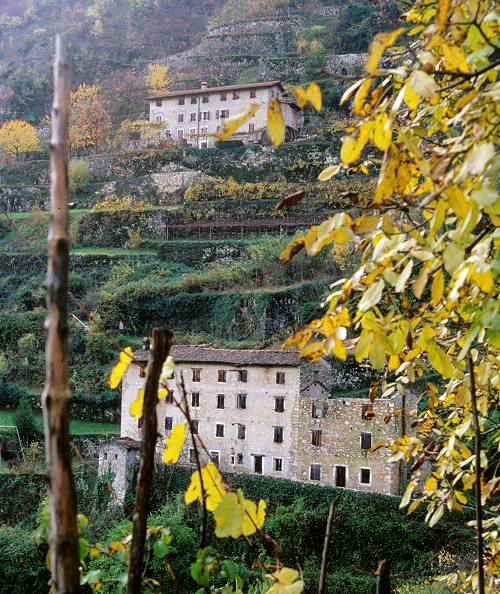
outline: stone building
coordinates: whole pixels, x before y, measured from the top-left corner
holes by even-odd
[[[174,346],[172,352],[176,365],[175,376],[169,383],[173,397],[162,400],[158,405],[158,461],[162,459],[163,441],[173,426],[185,419],[173,400],[182,401],[180,381],[182,375],[194,430],[204,444],[210,456],[223,471],[253,473],[288,479],[391,494],[398,493],[401,481],[400,470],[397,465],[387,463],[387,450],[368,451],[375,442],[400,435],[402,430],[402,404],[399,398],[381,399],[372,404],[368,398],[345,398],[335,395],[334,366],[322,358],[311,365],[300,361],[295,352],[264,350],[232,350],[193,346]],[[121,438],[114,441],[128,440],[136,445],[141,439],[141,425],[129,413],[130,405],[144,381],[144,368],[149,355],[149,351],[139,351],[135,356],[135,364],[129,367],[122,382]],[[192,444],[189,437],[180,458],[180,463],[193,464],[195,460]],[[106,454],[114,456],[117,452],[112,440],[101,449],[101,465]],[[122,464],[129,464],[130,458],[124,441],[120,444]],[[415,415],[415,402],[410,397],[406,417]]]
[[[232,138],[242,140],[245,144],[258,143],[266,139],[267,121],[267,108],[270,100],[275,96],[279,99],[286,126],[286,140],[293,140],[301,125],[302,117],[301,112],[297,105],[282,98],[283,87],[279,80],[246,84],[236,84],[218,87],[210,87],[204,81],[198,89],[172,91],[148,97],[150,108],[150,121],[163,124],[165,128],[163,133],[165,137],[199,148],[213,147],[216,139],[214,135],[220,130],[224,119],[234,116],[244,111],[254,103],[260,106],[256,114],[245,123]]]

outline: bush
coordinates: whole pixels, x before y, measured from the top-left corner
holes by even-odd
[[[27,396],[23,396],[16,411],[13,416],[13,422],[17,427],[20,436],[30,442],[35,437],[41,433],[39,424],[32,410]]]
[[[72,194],[84,193],[88,189],[88,185],[90,181],[90,170],[88,164],[83,160],[79,159],[75,159],[70,161],[68,168],[69,185],[69,189]]]
[[[17,408],[22,398],[27,399],[29,394],[27,390],[18,384],[9,383],[4,376],[0,375],[0,409]]]

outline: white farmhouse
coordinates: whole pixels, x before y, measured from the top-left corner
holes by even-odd
[[[172,352],[176,365],[175,378],[169,382],[172,394],[158,403],[158,430],[157,453],[160,462],[164,446],[163,441],[174,425],[185,420],[176,402],[182,401],[180,382],[182,376],[192,421],[192,429],[206,448],[205,461],[210,457],[224,471],[260,474],[294,480],[393,494],[398,493],[403,479],[401,467],[386,462],[387,454],[383,449],[370,453],[371,446],[379,440],[387,441],[400,435],[404,424],[402,410],[406,410],[407,428],[416,414],[414,397],[405,406],[400,397],[382,399],[373,405],[368,398],[348,398],[332,395],[333,368],[326,360],[320,359],[311,365],[299,360],[296,353],[270,350],[235,350],[196,346],[174,346]],[[122,386],[121,437],[105,443],[101,449],[100,472],[110,469],[115,475],[115,490],[121,497],[130,473],[126,468],[136,462],[142,430],[140,422],[130,415],[130,405],[144,383],[144,368],[150,355],[149,351],[139,351],[124,376]],[[180,463],[189,465],[195,462],[193,445],[189,437],[181,454]]]
[[[284,100],[282,96],[284,89],[279,80],[246,84],[236,84],[218,87],[210,87],[204,81],[198,89],[172,91],[147,97],[150,108],[150,121],[165,126],[164,136],[182,143],[199,148],[213,147],[216,139],[214,135],[220,130],[224,119],[240,114],[253,104],[261,106],[255,115],[239,129],[233,137],[246,143],[258,143],[266,140],[267,120],[267,110],[270,100],[275,97],[279,99],[286,126],[286,141],[294,140],[302,122],[301,110],[294,103]]]

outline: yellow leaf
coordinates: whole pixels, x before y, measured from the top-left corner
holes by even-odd
[[[434,492],[438,487],[438,483],[435,477],[428,477],[425,482],[424,489],[425,491],[430,492]]]
[[[464,505],[467,504],[467,500],[468,501],[466,497],[463,493],[459,491],[455,491],[455,493],[454,493],[456,498],[459,502],[460,503]]]
[[[257,104],[252,104],[243,112],[234,116],[222,120],[222,130],[218,133],[216,135],[219,140],[225,140],[229,138],[245,123],[254,116],[261,106]]]
[[[302,594],[304,587],[304,582],[299,578],[299,574],[297,571],[290,568],[283,567],[281,570],[265,577],[267,577],[275,581],[274,585],[268,590],[267,590],[265,594]]]
[[[283,251],[280,256],[280,263],[286,263],[289,261],[305,247],[305,237],[300,237],[290,242],[287,246]]]
[[[120,352],[118,361],[114,367],[110,375],[109,381],[109,385],[110,389],[115,389],[120,383],[125,372],[133,360],[133,353],[131,347],[126,347]]]
[[[356,129],[355,134],[344,137],[341,148],[340,155],[342,162],[346,164],[350,164],[356,162],[359,158],[365,146],[369,139],[373,124],[370,120],[362,123],[360,127]]]
[[[450,4],[450,0],[438,0],[438,8],[436,20],[438,25],[441,27],[445,25],[448,19],[448,15]]]
[[[376,336],[370,348],[369,356],[370,362],[372,366],[376,369],[382,369],[384,366],[386,360],[384,346],[381,340]]]
[[[423,499],[415,499],[410,505],[408,509],[407,514],[410,514],[417,509],[420,504],[422,503]]]
[[[418,106],[420,99],[417,93],[413,90],[408,82],[405,86],[405,89],[403,97],[405,102],[410,109],[415,110]]]
[[[157,398],[158,396],[158,400],[161,400],[167,396],[169,392],[167,388],[160,388],[158,391]]]
[[[201,469],[201,477],[206,497],[206,506],[209,511],[214,511],[222,500],[226,493],[226,491],[222,483],[222,478],[215,464],[212,461]],[[201,504],[203,497],[199,471],[195,471],[192,475],[189,487],[185,493],[185,503],[188,505],[198,500]]]
[[[174,426],[167,438],[164,440],[165,448],[163,458],[164,464],[174,464],[178,461],[181,451],[186,439],[186,424],[183,422]]]
[[[369,78],[364,79],[355,96],[352,112],[358,115],[364,115],[364,105],[369,91],[372,83],[372,80]]]
[[[394,188],[396,180],[396,173],[399,161],[399,155],[394,144],[392,144],[386,152],[384,156],[382,167],[380,171],[374,198],[374,202],[377,204],[383,203],[385,199],[391,196],[394,191]]]
[[[130,407],[130,414],[137,419],[141,419],[143,412],[144,392],[144,388],[140,387],[138,391],[137,398],[131,402]]]
[[[446,378],[451,378],[453,375],[453,367],[449,355],[435,343],[427,349],[429,361],[436,371]]]
[[[385,285],[383,278],[380,278],[378,281],[366,289],[358,305],[358,309],[363,312],[371,308],[379,302],[382,296]]]
[[[429,274],[429,270],[427,266],[423,265],[420,270],[419,274],[417,278],[412,285],[412,289],[414,294],[417,299],[420,299],[423,292],[426,286],[428,279]]]
[[[302,109],[308,104],[308,98],[306,89],[298,86],[293,88],[294,95],[295,93],[296,102],[299,108]]]
[[[240,489],[235,493],[227,493],[214,510],[214,517],[216,525],[215,530],[216,536],[220,538],[227,537],[237,538],[242,535],[248,536],[256,532],[257,528],[261,528],[265,517],[265,502],[259,503],[259,513],[255,503],[244,498],[242,491]]]
[[[307,97],[309,102],[313,107],[316,111],[320,111],[322,107],[322,95],[321,90],[318,84],[313,82],[308,85],[307,90]]]
[[[413,266],[413,260],[410,260],[405,267],[399,276],[397,281],[395,285],[395,291],[399,293],[404,292],[406,284],[412,272]]]
[[[285,137],[285,124],[281,109],[279,100],[275,97],[271,99],[268,109],[268,135],[273,145],[277,146],[283,144]]]
[[[371,134],[371,138],[373,142],[380,150],[384,151],[390,146],[392,138],[392,132],[391,128],[388,124],[388,118],[385,112],[381,112],[375,119],[373,124],[373,128]]]
[[[431,305],[435,306],[439,305],[442,299],[444,290],[444,276],[441,267],[434,275],[432,284],[431,295]]]
[[[414,70],[407,81],[404,99],[407,105],[412,109],[416,109],[420,101],[420,98],[430,99],[434,95],[436,88],[436,84],[433,78],[425,72],[421,70]]]
[[[400,365],[400,360],[398,355],[391,355],[389,359],[388,366],[389,371],[395,371]]]
[[[340,171],[341,167],[340,165],[333,165],[326,168],[322,171],[319,174],[317,179],[320,181],[326,181],[330,179],[331,177],[335,175]]]
[[[466,73],[470,71],[470,67],[466,60],[466,55],[462,49],[455,45],[446,43],[441,46],[443,54],[445,68],[449,70],[462,72]]]
[[[378,63],[386,48],[391,47],[399,36],[404,30],[403,28],[399,28],[393,31],[378,33],[373,39],[370,45],[366,61],[366,69],[369,74],[373,74],[377,69]]]

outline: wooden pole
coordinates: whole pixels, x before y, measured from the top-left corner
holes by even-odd
[[[377,570],[375,575],[377,579],[376,584],[376,594],[391,594],[390,577],[390,560],[380,560],[378,564]]]
[[[70,104],[71,71],[67,53],[61,38],[57,36],[54,75],[54,98],[52,115],[50,200],[51,214],[48,242],[47,297],[46,383],[42,397],[48,482],[50,529],[49,536],[52,582],[53,591],[57,594],[70,594],[79,591],[79,558],[76,513],[76,499],[71,466],[69,429],[70,395],[68,376],[68,275],[69,253],[67,192],[68,188],[67,166],[68,162],[68,135]]]
[[[327,565],[328,559],[328,552],[332,529],[334,511],[336,500],[335,498],[332,498],[330,505],[328,517],[326,526],[324,542],[322,554],[322,559],[320,571],[320,578],[318,590],[318,594],[323,594],[326,590]]]
[[[156,409],[158,402],[158,386],[163,365],[170,351],[172,340],[172,334],[168,330],[160,328],[154,328],[152,334],[152,356],[147,366],[143,410],[143,429],[140,460],[136,491],[136,498],[133,519],[132,541],[129,561],[127,591],[128,594],[140,594],[142,581],[144,551],[150,500],[151,485],[154,468],[154,458],[158,431]]]

